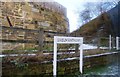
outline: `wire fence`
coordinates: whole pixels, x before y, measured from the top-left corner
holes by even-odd
[[[6,50],[27,50],[25,49],[30,50],[36,50],[41,51],[45,50],[48,51],[54,48],[52,48],[53,46],[53,40],[54,36],[58,35],[59,36],[67,35],[68,34],[59,32],[47,31],[42,30],[44,29],[34,30],[28,29],[18,28],[12,27],[0,26],[2,29],[2,34],[1,41],[2,39],[3,48],[1,49]]]
[[[3,47],[2,50],[4,51],[8,50],[15,51],[35,51],[44,52],[42,51],[46,52],[53,51],[53,42],[54,36],[73,36],[75,35],[71,35],[67,33],[56,32],[50,31],[45,31],[42,29],[37,30],[27,29],[12,27],[0,26],[2,29],[2,36],[1,38]],[[83,48],[88,50],[89,49],[104,49],[108,50],[110,47],[110,39],[109,35],[108,37],[97,37],[87,36],[85,37],[84,38],[84,46]],[[58,50],[60,51],[64,50],[62,51],[69,50],[74,50],[78,51],[78,45],[71,45],[73,44],[67,45],[60,45],[62,44],[58,45]],[[111,37],[111,48],[114,49],[116,49],[117,45],[119,50],[120,47],[120,38],[118,38],[118,46],[117,44],[116,37]]]

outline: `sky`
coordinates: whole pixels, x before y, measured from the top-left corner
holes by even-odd
[[[78,11],[76,11],[78,7],[81,8],[81,11],[84,7],[83,8],[84,2],[80,2],[80,0],[54,0],[61,4],[67,8],[67,16],[69,20],[69,26],[70,32],[71,32],[77,29],[78,27],[78,19],[77,21],[78,17],[78,14],[76,12]],[[79,10],[80,10],[80,9],[79,8]]]

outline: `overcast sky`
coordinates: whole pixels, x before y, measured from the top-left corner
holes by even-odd
[[[70,28],[69,27],[70,31],[71,32],[77,29],[78,27],[78,21],[77,23],[78,19],[77,21],[78,17],[78,13],[77,15],[76,10],[79,6],[80,9],[78,10],[82,10],[84,7],[83,6],[85,2],[81,2],[80,0],[54,0],[61,4],[67,8],[67,16],[69,20]]]

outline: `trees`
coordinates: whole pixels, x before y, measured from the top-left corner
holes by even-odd
[[[78,21],[80,24],[80,21],[83,25],[84,24],[88,22],[92,19],[101,14],[109,10],[115,6],[115,4],[116,6],[118,1],[116,0],[112,0],[112,1],[98,2],[87,2],[82,6],[84,6],[84,10],[81,11],[77,10],[79,14],[79,15],[78,19],[79,17]]]
[[[88,9],[83,10],[80,14],[80,17],[82,21],[82,23],[86,23],[87,22],[91,19],[90,12]]]

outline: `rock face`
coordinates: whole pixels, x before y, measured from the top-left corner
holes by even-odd
[[[56,2],[0,2],[1,3],[0,8],[1,12],[0,14],[1,26],[6,26],[10,27],[10,26],[21,28],[27,29],[40,30],[38,29],[43,28],[43,30],[58,32],[62,32],[66,33],[70,30],[68,30],[69,26],[68,19],[66,16],[66,8]],[[9,39],[25,39],[25,37],[27,37],[32,39],[34,37],[26,36],[28,35],[24,32],[11,32],[14,34],[11,34],[10,30],[2,30],[2,37],[0,38]],[[10,22],[12,24],[10,25],[8,22],[8,18]],[[44,39],[50,39],[48,38],[44,37],[46,38]],[[8,48],[7,48],[5,49],[10,49]],[[23,45],[25,45],[24,43]],[[17,35],[14,35],[15,34]]]

